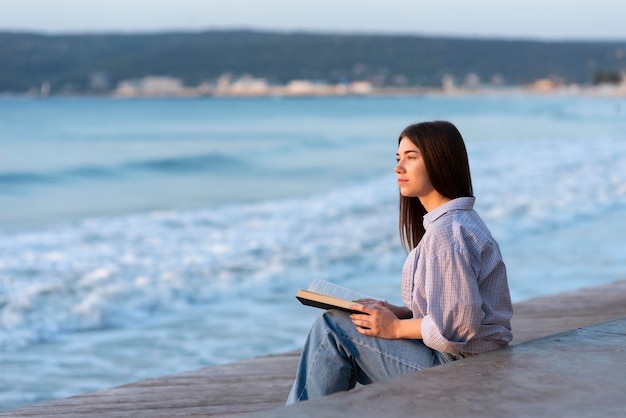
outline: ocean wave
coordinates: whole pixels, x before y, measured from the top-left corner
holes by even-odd
[[[57,184],[77,180],[107,180],[124,179],[126,175],[139,172],[161,173],[165,175],[174,174],[184,174],[208,172],[222,173],[239,168],[245,163],[241,160],[221,153],[210,153],[197,155],[185,155],[174,157],[150,159],[126,162],[114,165],[96,165],[92,164],[78,166],[60,170],[40,171],[8,172],[0,173],[0,186],[8,190],[11,187],[17,187],[35,185]]]
[[[205,154],[201,155],[190,155],[175,157],[147,160],[127,163],[122,166],[123,168],[137,170],[147,170],[168,173],[191,173],[208,171],[219,172],[230,169],[235,169],[242,164],[240,160],[224,154]]]
[[[396,196],[389,178],[354,187],[308,198],[223,207],[210,210],[157,212],[112,218],[95,218],[57,229],[0,236],[0,293],[9,296],[0,303],[0,349],[13,349],[52,338],[61,333],[122,326],[127,323],[178,310],[197,304],[205,304],[248,293],[271,292],[298,279],[303,286],[315,276],[336,279],[351,272],[353,263],[365,264],[373,252],[382,258],[399,250],[392,213],[383,213],[393,208]]]
[[[473,165],[474,181],[482,214],[497,231],[497,235],[506,239],[521,234],[531,234],[542,230],[567,227],[579,221],[626,207],[626,145],[618,140],[605,140],[600,143],[582,139],[565,142],[546,140],[537,143],[517,144],[515,153],[511,153],[506,142],[490,146],[491,158],[483,158]]]
[[[50,183],[58,181],[55,175],[49,175],[33,172],[6,172],[4,173],[0,173],[0,185],[5,187],[11,185],[34,184]]]

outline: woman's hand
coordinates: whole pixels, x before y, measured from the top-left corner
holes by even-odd
[[[364,313],[360,314],[355,313],[351,314],[351,318],[357,329],[361,334],[388,339],[394,339],[399,338],[396,331],[399,320],[395,313],[387,306],[387,302],[366,299],[368,300],[360,300],[350,308]]]
[[[418,339],[422,338],[421,326],[422,322],[422,318],[413,318],[411,312],[408,308],[395,306],[379,300],[363,299],[350,308],[363,313],[354,313],[350,315],[353,322],[359,332],[365,335],[388,339],[398,339],[403,338]]]

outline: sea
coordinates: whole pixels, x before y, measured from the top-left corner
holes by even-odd
[[[478,211],[499,243],[507,266],[512,297],[515,302],[626,279],[626,97],[513,94],[387,97],[118,99],[0,97],[0,409],[4,410],[165,375],[300,348],[319,310],[299,304],[294,293],[319,278],[400,304],[400,273],[405,256],[398,235],[398,191],[393,170],[398,137],[406,125],[426,120],[449,120],[458,126],[467,144]]]

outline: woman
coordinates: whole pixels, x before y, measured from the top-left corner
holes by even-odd
[[[404,249],[410,251],[403,268],[401,289],[404,306],[395,306],[383,301],[361,300],[352,307],[360,313],[350,314],[334,310],[325,311],[313,325],[304,348],[294,384],[288,399],[289,404],[353,388],[357,383],[366,384],[387,380],[405,374],[507,346],[512,338],[510,323],[512,310],[505,268],[498,245],[483,222],[473,208],[474,200],[467,152],[461,135],[454,125],[443,120],[409,125],[399,136],[396,171],[400,193],[400,232]]]

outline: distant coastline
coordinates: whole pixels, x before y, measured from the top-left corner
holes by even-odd
[[[48,35],[33,33],[0,33],[0,94],[43,96],[181,97],[212,96],[216,97],[381,95],[499,93],[513,91],[588,94],[622,94],[626,70],[626,40],[609,42],[539,41],[500,39],[478,39],[389,35],[366,35],[287,33],[225,30],[189,33]]]
[[[111,91],[95,93],[91,92],[78,92],[53,94],[45,84],[40,90],[32,89],[24,93],[0,93],[0,97],[27,97],[36,98],[59,97],[105,97],[122,99],[145,98],[195,98],[202,97],[225,98],[248,98],[271,97],[287,98],[292,97],[323,97],[438,96],[482,96],[540,95],[616,97],[626,97],[626,78],[619,84],[584,85],[556,83],[548,79],[542,79],[528,85],[512,86],[492,86],[488,85],[462,86],[445,85],[441,87],[377,87],[366,81],[354,82],[347,84],[335,84],[317,83],[299,79],[285,85],[270,84],[261,79],[248,79],[243,82],[239,81],[230,84],[214,85],[204,84],[194,87],[184,86],[180,80],[170,77],[160,77],[150,76],[142,79],[126,80],[120,83],[117,88]]]

